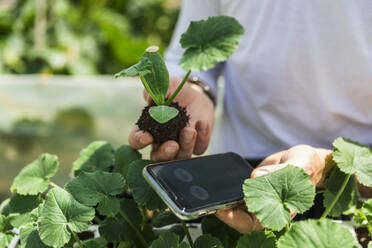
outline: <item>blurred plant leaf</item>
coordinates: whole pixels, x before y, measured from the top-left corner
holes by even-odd
[[[118,172],[122,174],[126,180],[128,170],[130,163],[138,159],[141,159],[142,155],[139,152],[128,145],[121,145],[115,152],[115,159],[114,172]]]
[[[103,248],[107,247],[107,241],[102,237],[98,237],[100,238],[94,238],[86,240],[82,242],[84,247],[89,248]]]
[[[36,247],[41,248],[46,248],[51,247],[46,245],[41,241],[37,228],[37,224],[35,223],[29,223],[21,227],[19,237],[20,235],[21,244],[21,248],[32,248]]]
[[[275,248],[276,246],[276,238],[274,234],[270,231],[253,231],[252,233],[246,234],[239,239],[238,244],[236,248]]]
[[[59,167],[59,163],[57,157],[53,155],[47,154],[42,154],[39,158],[30,164],[23,168],[20,172],[15,178],[11,187],[11,191],[15,192],[22,195],[36,195],[47,190],[50,183],[50,178],[54,176],[57,171]]]
[[[159,234],[161,235],[150,245],[150,248],[165,248],[163,247],[172,248],[191,248],[190,245],[189,245],[185,242],[180,243],[180,241],[179,236],[171,232],[167,232],[169,231]]]
[[[208,234],[205,234],[200,236],[195,240],[194,247],[197,248],[223,248],[223,246],[220,240]]]

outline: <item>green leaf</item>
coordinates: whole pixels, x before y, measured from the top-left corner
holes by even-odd
[[[162,57],[158,52],[154,51],[155,52],[149,51],[154,47],[149,47],[143,55],[139,63],[128,68],[116,74],[115,77],[127,76],[131,76],[131,77],[139,75],[143,77],[141,80],[149,94],[151,95],[155,102],[163,103],[169,87],[169,73]]]
[[[341,225],[336,223],[329,219],[322,219],[320,220],[309,220],[297,222],[292,225],[289,231],[282,236],[278,241],[278,248],[291,248],[295,247],[318,248],[332,248],[336,247],[349,248],[356,248],[358,247],[354,238],[349,230]]]
[[[110,216],[114,216],[118,213],[120,208],[120,204],[119,199],[115,198],[114,196],[124,191],[125,181],[122,175],[118,173],[112,173],[101,171],[96,171],[91,173],[85,172],[82,173],[77,177],[68,182],[65,188],[76,199],[81,203],[87,206],[94,206],[98,204],[98,211],[103,215]]]
[[[237,47],[240,39],[244,33],[244,29],[235,18],[226,16],[216,16],[214,17],[210,17],[206,20],[192,21],[187,30],[181,37],[180,44],[181,42],[182,47],[186,49],[181,59],[180,64],[185,71],[198,71],[211,69],[218,62],[224,61],[230,56],[231,56]]]
[[[169,231],[178,235],[180,239],[180,240],[184,240],[184,239],[186,235],[185,229],[181,226],[183,225],[176,225],[172,226],[169,230]]]
[[[36,223],[28,223],[20,229],[20,232],[21,248],[37,248],[35,247],[42,248],[47,248],[50,246],[46,246],[41,240],[38,232]]]
[[[152,226],[155,227],[161,227],[177,223],[181,222],[180,221],[173,213],[169,211],[159,213],[154,219],[153,217]]]
[[[194,244],[194,247],[197,248],[223,248],[223,246],[220,240],[208,234],[204,235],[203,235],[197,238]]]
[[[109,242],[114,242],[129,241],[134,242],[137,238],[136,233],[128,223],[118,214],[117,216],[113,217],[108,217],[100,224],[99,229],[99,233]],[[139,229],[141,225],[142,221],[142,216],[136,204],[133,200],[126,199],[122,199],[120,203],[120,207],[122,211],[126,214],[135,227]]]
[[[8,247],[9,245],[13,239],[14,238],[14,234],[12,233],[0,233],[0,247]]]
[[[169,232],[164,232],[151,244],[150,248],[166,248],[164,247],[171,248],[191,248],[189,245],[184,242],[180,243],[179,236],[173,233]]]
[[[7,247],[10,243],[14,237],[14,233],[12,231],[13,228],[11,224],[10,223],[10,217],[2,215],[0,215],[0,247]]]
[[[8,198],[4,200],[0,205],[0,215],[3,215],[8,216],[10,213],[10,208],[9,206],[10,198]]]
[[[41,214],[38,221],[38,230],[42,241],[47,245],[58,248],[63,246],[71,239],[71,231],[76,232],[82,232],[87,230],[91,224],[91,220],[95,217],[95,212],[93,208],[85,206],[75,200],[71,194],[64,190],[59,188],[53,188],[47,194]]]
[[[342,213],[358,203],[359,195],[359,191],[358,191],[356,182],[354,177],[351,177],[348,182],[343,192],[331,211],[328,215],[334,217],[340,216]],[[330,174],[329,178],[325,179],[324,186],[326,190],[324,194],[323,204],[326,209],[332,202],[336,196],[339,191],[342,184],[347,176],[348,175],[344,173],[337,167],[335,167]]]
[[[313,205],[313,201],[315,196],[315,186],[311,183],[309,175],[305,173],[303,169],[292,165],[289,165],[281,169],[260,177],[248,179],[243,183],[244,199],[249,211],[254,213],[264,227],[276,230],[281,230],[284,226],[290,222],[290,209],[298,213],[302,213],[309,209]]]
[[[333,143],[334,148],[333,155],[333,159],[337,164],[341,171],[347,174],[356,174],[357,177],[360,183],[371,188],[372,184],[372,150],[368,146],[364,146],[356,142],[343,138],[337,138]]]
[[[10,216],[9,214],[11,226],[18,228],[27,223],[32,222],[31,213],[31,211],[35,209],[39,205],[39,201],[38,196],[28,195],[24,196],[24,195],[15,194],[10,200],[9,204]]]
[[[99,238],[95,238],[86,240],[82,242],[84,247],[87,248],[103,248],[107,247],[107,242],[104,238],[100,237]]]
[[[162,210],[166,208],[165,204],[161,199],[145,180],[142,174],[143,168],[147,165],[153,163],[152,161],[144,160],[137,160],[132,162],[129,168],[127,178],[128,184],[133,193],[134,200],[136,201],[138,205],[143,206],[151,210],[155,210],[158,209]]]
[[[88,172],[92,172],[97,170],[108,171],[110,167],[113,163],[114,155],[114,150],[112,146],[108,142],[104,141],[96,141],[91,143],[88,147],[82,150],[79,157],[73,164],[73,170],[75,175],[79,175],[82,171]]]
[[[179,111],[176,108],[163,105],[159,106],[156,106],[150,107],[149,112],[150,116],[155,120],[161,124],[163,124],[174,118],[178,115]]]
[[[372,248],[372,242],[371,240],[368,244],[368,248]]]
[[[59,163],[57,157],[53,155],[47,154],[42,154],[38,159],[34,161],[30,164],[23,168],[19,174],[15,178],[11,187],[11,191],[16,192],[22,195],[36,195],[39,193],[46,191],[50,183],[50,178],[54,176],[57,171],[59,167]]]
[[[211,216],[207,216],[202,219],[202,230],[203,234],[209,234],[221,240],[222,243],[225,248],[235,248],[237,243],[237,242],[241,236],[241,234],[235,230],[231,228],[221,221],[216,217],[213,215],[209,215]]]
[[[275,248],[276,246],[276,238],[274,234],[272,232],[268,231],[253,231],[252,233],[246,234],[242,237],[239,239],[238,244],[236,248]]]
[[[115,161],[114,172],[118,172],[122,174],[126,180],[127,174],[127,173],[130,163],[138,159],[141,159],[142,155],[139,152],[128,145],[121,145],[115,152]]]
[[[368,225],[372,227],[372,199],[368,199],[370,200],[364,202],[361,208],[355,213],[353,217],[355,222],[362,226],[366,227]]]

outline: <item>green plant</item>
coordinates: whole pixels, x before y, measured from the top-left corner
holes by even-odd
[[[369,167],[372,157],[372,152],[369,148],[339,137],[334,143],[335,149],[333,153],[334,160],[338,166],[334,169],[325,183],[325,215],[319,220],[310,220],[291,223],[290,210],[302,213],[312,205],[316,193],[308,175],[302,169],[290,165],[282,169],[264,176],[246,180],[243,186],[245,201],[249,210],[254,212],[266,230],[253,232],[243,236],[210,215],[202,219],[203,234],[193,242],[189,235],[187,226],[166,209],[164,203],[146,182],[142,175],[142,168],[152,161],[143,160],[138,152],[127,145],[120,146],[116,151],[109,143],[102,141],[93,142],[87,148],[83,149],[71,168],[76,178],[71,179],[63,188],[53,183],[50,179],[58,172],[59,164],[56,155],[44,154],[21,170],[14,180],[11,189],[13,196],[0,204],[0,247],[6,247],[15,236],[14,227],[19,228],[20,247],[153,247],[207,248],[286,247],[356,247],[356,243],[350,232],[339,224],[327,219],[326,215],[336,216],[350,208],[358,197],[355,179],[350,175],[356,173],[361,183],[370,187],[372,175]],[[367,200],[355,213],[354,220],[371,230],[371,200]],[[87,231],[93,223],[98,224],[100,238],[82,239],[80,233]],[[172,228],[157,235],[155,229],[172,224]],[[188,237],[189,243],[183,242],[184,236]]]
[[[182,34],[180,42],[185,51],[179,63],[187,73],[177,88],[167,100],[166,97],[169,86],[169,73],[161,55],[157,52],[159,47],[154,46],[147,48],[140,61],[140,62],[116,74],[115,77],[128,76],[130,77],[139,76],[143,85],[157,106],[152,106],[149,110],[150,116],[158,122],[162,124],[167,122],[178,115],[179,111],[176,108],[167,106],[172,102],[184,85],[192,71],[198,71],[211,69],[218,62],[224,61],[234,52],[243,33],[244,29],[235,18],[224,16],[217,16],[199,21],[192,21],[186,32]]]

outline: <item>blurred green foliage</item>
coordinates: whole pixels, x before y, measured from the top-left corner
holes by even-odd
[[[12,73],[16,74],[33,73],[74,74],[112,74],[137,62],[147,46],[154,44],[159,45],[163,51],[169,42],[178,15],[180,0],[17,0],[8,8],[0,10],[0,73]]]

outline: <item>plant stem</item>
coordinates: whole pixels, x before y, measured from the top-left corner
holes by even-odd
[[[365,212],[360,211],[360,212],[362,215],[364,221],[367,221],[367,225],[366,226],[370,236],[372,239],[372,227],[369,223],[367,217],[364,213]]]
[[[285,226],[286,231],[287,233],[290,229],[290,224],[289,223]]]
[[[194,248],[194,244],[190,234],[186,225],[184,221],[182,219],[181,221],[182,225],[187,237],[189,243],[192,248]]]
[[[95,216],[94,219],[99,225],[102,221],[98,216]]]
[[[157,104],[155,105],[161,105],[161,101],[160,103],[157,98],[156,99],[155,95],[150,88],[146,80],[140,72],[138,72],[139,75],[142,83],[145,88],[152,98],[155,103]]]
[[[54,187],[55,188],[62,188],[56,184],[52,182],[50,182],[50,186]]]
[[[76,233],[72,231],[72,234],[75,240],[77,241],[80,248],[83,248],[85,246],[83,244]]]
[[[144,247],[148,247],[148,245],[144,238],[138,230],[134,225],[132,222],[122,210],[119,211],[120,214],[129,225],[130,225],[137,235],[140,241]]]
[[[338,200],[339,198],[342,194],[349,180],[352,175],[353,174],[348,174],[343,183],[340,189],[335,197],[331,203],[326,209],[322,216],[321,215],[321,219],[325,218],[330,212],[331,211]]]
[[[172,102],[182,88],[187,80],[191,72],[191,70],[189,70],[185,76],[182,81],[174,92],[171,96],[170,99],[169,97],[165,104],[168,105]]]

